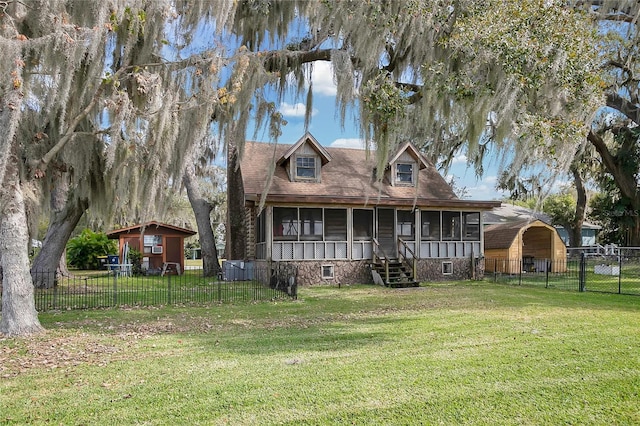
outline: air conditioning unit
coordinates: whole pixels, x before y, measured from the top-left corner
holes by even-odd
[[[163,247],[161,246],[153,246],[152,249],[152,254],[162,254],[163,252]]]

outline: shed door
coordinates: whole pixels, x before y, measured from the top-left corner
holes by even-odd
[[[166,237],[166,248],[165,246],[166,253],[165,262],[174,262],[180,264],[182,264],[183,253],[182,252],[181,237]]]
[[[391,258],[397,258],[397,247],[395,231],[395,218],[394,209],[382,208],[377,208],[377,238],[380,245],[386,254]]]

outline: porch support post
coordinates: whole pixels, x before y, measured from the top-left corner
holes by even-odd
[[[273,230],[273,206],[265,206],[265,246],[266,251],[265,256],[267,260],[271,261],[272,259]]]
[[[420,247],[421,237],[421,213],[420,209],[416,207],[414,214],[414,236],[415,240],[414,253],[416,258],[420,259],[421,257]],[[415,270],[414,272],[414,278],[415,276]]]
[[[347,224],[347,260],[353,260],[352,254],[353,242],[353,207],[347,207],[347,218],[346,216]]]

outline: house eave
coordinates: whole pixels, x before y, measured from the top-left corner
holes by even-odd
[[[286,194],[271,194],[266,197],[265,204],[307,204],[311,205],[326,204],[333,204],[376,207],[374,206],[393,206],[408,207],[431,208],[449,208],[483,210],[490,210],[495,207],[500,205],[500,201],[483,201],[452,199],[432,199],[414,198],[366,197],[341,197],[322,195],[305,195],[305,196]],[[261,194],[247,194],[244,200],[255,203],[261,200]]]

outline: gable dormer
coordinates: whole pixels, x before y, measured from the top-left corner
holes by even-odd
[[[330,161],[331,157],[325,148],[321,146],[315,138],[311,134],[307,132],[302,138],[288,149],[277,162],[278,166],[285,167],[290,181],[303,182],[321,182],[321,177],[322,167]]]
[[[392,186],[417,186],[419,171],[427,167],[428,162],[412,143],[408,142],[401,146],[393,157],[389,160],[389,180]]]

